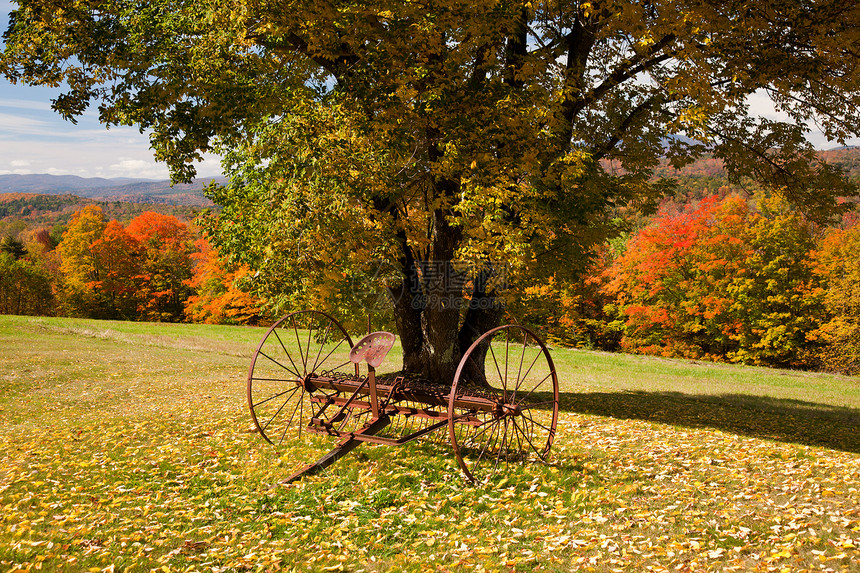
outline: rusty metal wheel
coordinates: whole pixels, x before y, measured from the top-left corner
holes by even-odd
[[[529,329],[518,325],[505,325],[491,330],[480,337],[465,353],[456,371],[448,405],[449,435],[458,463],[469,481],[483,482],[510,465],[533,461],[546,462],[555,436],[558,417],[559,393],[557,374],[548,349],[540,338]],[[483,407],[464,406],[463,396],[483,399],[487,405]],[[474,381],[476,371],[483,371],[485,380]]]
[[[310,373],[336,372],[345,375],[358,375],[358,366],[348,360],[352,341],[345,329],[332,317],[322,312],[308,310],[288,314],[273,325],[262,339],[252,359],[247,380],[247,399],[254,425],[264,439],[285,450],[283,458],[297,463],[313,461],[333,445],[331,439],[307,430],[311,418],[332,415],[331,409],[325,402],[327,394],[314,388],[306,382]]]

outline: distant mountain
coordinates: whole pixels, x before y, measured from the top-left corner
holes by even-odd
[[[103,201],[66,194],[0,193],[0,238],[7,236],[17,237],[22,232],[29,229],[41,229],[54,230],[58,236],[68,225],[74,214],[87,206],[92,205],[100,208],[106,221],[115,219],[126,225],[134,218],[147,211],[154,211],[162,214],[174,216],[185,222],[193,221],[202,210],[198,205],[138,203],[119,201]]]
[[[655,170],[655,175],[663,177],[702,178],[726,178],[726,173],[722,160],[709,156],[698,159],[678,170],[671,167],[665,159]],[[850,179],[860,179],[860,147],[852,146],[846,146],[817,152],[819,158],[826,162],[837,166],[844,170]]]
[[[116,201],[132,203],[209,207],[214,204],[204,195],[203,190],[211,181],[226,182],[224,178],[200,178],[189,184],[179,184],[171,186],[169,181],[122,178],[107,179],[103,178],[84,178],[68,175],[61,176],[47,175],[0,175],[0,193],[32,193],[50,195],[72,194],[81,197],[107,202]],[[655,171],[655,176],[691,179],[724,179],[726,174],[722,161],[712,157],[703,157],[677,171],[664,160]],[[840,167],[855,181],[860,179],[860,147],[841,147],[817,153],[822,160]]]
[[[70,191],[93,190],[121,186],[127,184],[147,180],[127,178],[106,179],[102,178],[86,178],[70,175],[63,175],[59,176],[44,174],[31,174],[23,175],[11,174],[9,175],[0,175],[0,192],[14,192],[48,194],[62,194]]]
[[[843,169],[849,177],[856,181],[860,179],[860,147],[854,146],[846,146],[820,152],[819,154],[822,159]]]
[[[212,202],[206,198],[203,192],[204,187],[213,181],[224,182],[225,178],[200,178],[189,184],[179,184],[171,186],[170,182],[141,179],[121,178],[108,179],[102,178],[83,178],[69,175],[59,176],[40,174],[32,175],[0,175],[0,193],[33,193],[49,195],[61,195],[70,194],[102,201],[116,201],[140,203],[178,205],[211,206]]]

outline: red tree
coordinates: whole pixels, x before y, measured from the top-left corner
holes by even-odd
[[[91,244],[91,252],[99,271],[97,280],[89,282],[90,288],[100,293],[103,302],[110,310],[111,318],[130,320],[137,318],[139,302],[138,298],[141,282],[141,247],[137,240],[128,233],[118,221],[112,220],[107,224],[100,237]]]
[[[138,310],[142,318],[159,321],[178,321],[184,318],[184,304],[191,292],[186,282],[191,278],[191,270],[192,264],[190,255],[193,248],[188,227],[175,217],[150,211],[143,213],[130,222],[125,231],[139,243],[141,250],[139,300]]]

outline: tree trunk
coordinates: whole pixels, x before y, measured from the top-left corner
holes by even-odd
[[[489,287],[489,281],[499,270],[489,266],[468,277],[473,285],[468,293],[464,290],[467,275],[451,260],[413,262],[404,265],[405,278],[402,284],[391,290],[393,296],[395,321],[403,349],[403,372],[445,385],[451,384],[462,357],[473,343],[484,333],[500,324],[505,314],[504,306],[494,290]],[[476,384],[484,384],[484,360],[489,344],[483,344],[473,352],[472,357],[464,372],[469,381]]]
[[[403,372],[445,385],[451,385],[461,359],[473,342],[488,330],[500,324],[505,309],[488,282],[498,270],[491,265],[478,269],[464,268],[455,258],[462,239],[462,229],[450,223],[453,213],[450,208],[438,207],[431,212],[431,228],[428,247],[419,261],[402,229],[398,234],[401,250],[400,264],[404,272],[403,283],[390,290],[394,301],[394,315],[403,350]],[[438,198],[455,199],[460,194],[458,181],[442,177],[432,181],[433,195]],[[485,383],[483,364],[488,345],[483,345],[474,354],[475,359],[467,370],[469,379],[478,383]],[[437,160],[444,154],[432,144],[428,150],[431,160]],[[432,141],[435,134],[431,132],[427,138]]]
[[[502,301],[496,294],[497,290],[489,288],[489,281],[501,271],[491,263],[485,268],[480,270],[474,280],[474,287],[471,299],[461,328],[458,334],[458,341],[462,354],[466,353],[472,344],[485,333],[501,324],[506,312]],[[464,374],[471,383],[481,385],[486,384],[485,369],[485,359],[489,346],[490,340],[485,340],[471,353],[469,362],[465,365]]]

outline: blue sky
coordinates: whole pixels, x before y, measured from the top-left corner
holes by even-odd
[[[108,130],[98,122],[97,113],[93,110],[86,112],[75,125],[61,119],[50,107],[50,101],[60,93],[58,89],[13,85],[0,76],[0,174],[27,174],[31,173],[68,174],[86,177],[128,177],[158,179],[168,179],[167,168],[153,159],[147,135],[131,127],[115,127]],[[756,94],[750,100],[753,110],[764,117],[779,118],[766,96]],[[221,173],[218,158],[212,157],[197,166],[199,176],[213,176]],[[6,31],[8,17],[13,5],[9,0],[0,0],[0,31]],[[815,130],[808,139],[819,149],[830,149],[838,144],[828,141]],[[848,143],[860,144],[860,138]]]
[[[166,166],[153,160],[147,135],[132,127],[114,127],[108,130],[100,124],[95,110],[88,110],[75,125],[64,120],[51,109],[50,102],[60,93],[59,89],[14,85],[0,76],[0,174],[19,174],[44,173],[58,175],[70,174],[85,177],[132,177],[164,180],[169,177]],[[220,174],[220,165],[217,158],[209,158],[198,166],[198,176],[212,176]],[[6,31],[9,13],[14,5],[7,0],[0,0],[0,31]]]

